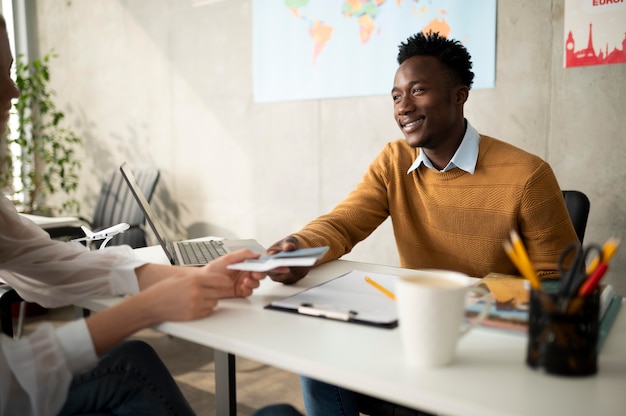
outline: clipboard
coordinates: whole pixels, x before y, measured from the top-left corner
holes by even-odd
[[[354,270],[326,282],[285,298],[273,301],[264,308],[301,314],[302,315],[385,328],[395,328],[398,324],[397,312],[395,302],[370,284],[366,282],[365,277],[368,276],[384,287],[393,292],[398,276]]]

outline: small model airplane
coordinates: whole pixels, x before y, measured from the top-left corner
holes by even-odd
[[[71,240],[75,242],[86,241],[88,242],[96,240],[106,240],[100,245],[100,249],[103,249],[110,240],[116,235],[124,232],[130,228],[130,225],[126,223],[121,223],[96,232],[93,232],[86,227],[81,225],[81,228],[85,234],[85,237],[75,239]]]

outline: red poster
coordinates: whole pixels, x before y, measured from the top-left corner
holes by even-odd
[[[564,52],[564,67],[571,67],[622,63],[626,63],[626,0],[565,0],[564,34],[565,43]]]

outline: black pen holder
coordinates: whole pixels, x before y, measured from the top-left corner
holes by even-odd
[[[599,291],[595,290],[591,295],[564,298],[555,293],[531,290],[528,333],[527,363],[530,367],[543,370],[547,373],[568,376],[585,376],[595,374],[597,370],[597,353],[599,322]]]

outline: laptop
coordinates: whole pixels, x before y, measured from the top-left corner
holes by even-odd
[[[168,238],[164,228],[140,188],[131,170],[125,161],[120,167],[121,173],[131,192],[144,214],[147,221],[168,258],[171,264],[183,266],[201,266],[229,252],[240,250],[245,248],[258,253],[263,254],[267,251],[255,239],[248,239],[240,240],[234,239],[212,240],[174,241]]]

